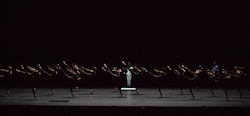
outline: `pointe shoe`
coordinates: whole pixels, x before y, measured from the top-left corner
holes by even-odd
[[[93,93],[92,89],[91,88],[90,91],[92,95]]]
[[[139,93],[138,89],[137,91],[136,89],[137,95]]]
[[[117,88],[116,86],[115,88],[115,92],[116,92]]]
[[[228,96],[226,94],[225,98],[226,96],[226,100],[228,100]]]
[[[53,95],[54,95],[54,90],[51,90]]]
[[[74,97],[74,93],[72,93],[73,99]]]
[[[11,94],[9,93],[11,92],[7,91],[8,96]]]
[[[193,99],[195,99],[195,96],[192,95]]]

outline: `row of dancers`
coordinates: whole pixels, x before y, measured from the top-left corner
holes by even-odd
[[[24,74],[29,77],[30,77],[31,81],[30,86],[31,84],[33,94],[35,99],[37,98],[36,93],[37,85],[38,81],[44,74],[49,77],[50,81],[49,80],[50,88],[53,95],[55,91],[54,91],[53,87],[55,83],[55,79],[60,75],[58,74],[62,74],[68,79],[67,82],[68,82],[67,85],[69,86],[71,94],[74,98],[74,95],[73,88],[76,88],[78,92],[79,91],[78,86],[79,81],[81,81],[82,77],[85,75],[86,78],[89,83],[89,86],[91,94],[93,93],[92,86],[92,79],[95,74],[96,74],[97,68],[94,66],[90,68],[76,65],[78,64],[72,63],[72,66],[68,65],[64,60],[62,63],[63,65],[58,64],[55,66],[53,66],[47,65],[46,69],[41,66],[41,64],[36,65],[38,66],[33,67],[26,65],[27,66],[22,65],[18,68],[15,69],[11,66],[5,69],[3,68],[0,69],[1,72],[5,72],[3,73],[1,73],[0,78],[1,76],[4,80],[6,91],[8,95],[10,94],[9,87],[10,79],[12,76],[14,71],[18,72],[19,73]]]
[[[122,61],[121,63],[123,66],[119,68],[115,66],[110,68],[105,62],[102,67],[102,70],[108,73],[112,77],[112,81],[116,92],[118,89],[122,97],[122,92],[121,88],[124,86],[131,87],[135,87],[137,94],[139,93],[138,88],[132,83],[132,79],[137,79],[137,81],[141,81],[140,77],[144,77],[145,74],[148,74],[155,79],[157,87],[159,91],[161,98],[162,96],[161,88],[163,84],[164,84],[162,80],[167,77],[168,77],[169,73],[172,73],[179,77],[180,87],[182,95],[183,93],[183,85],[188,84],[191,95],[195,99],[192,89],[195,86],[198,92],[199,82],[202,78],[207,78],[209,86],[213,97],[214,95],[213,88],[221,81],[224,86],[226,99],[228,100],[227,87],[227,80],[231,78],[236,78],[238,85],[237,89],[238,89],[240,97],[242,96],[241,91],[241,87],[240,87],[242,79],[246,76],[245,68],[240,66],[235,66],[235,70],[231,71],[226,71],[225,69],[219,70],[219,66],[214,61],[211,69],[204,70],[200,64],[196,70],[192,70],[184,65],[178,65],[178,68],[175,69],[169,66],[159,68],[155,68],[153,71],[149,71],[146,67],[138,67],[137,65],[133,65],[129,62]],[[68,80],[68,85],[70,89],[71,94],[74,98],[73,88],[76,88],[77,91],[79,91],[78,85],[80,81],[81,81],[83,77],[87,79],[89,86],[91,95],[93,92],[92,86],[93,78],[96,74],[98,68],[94,66],[89,68],[83,66],[79,66],[73,62],[70,66],[63,60],[62,65],[58,64],[52,67],[48,64],[46,68],[41,66],[41,64],[39,64],[35,67],[21,65],[20,68],[14,69],[11,65],[6,68],[0,68],[1,73],[0,77],[4,79],[7,94],[10,94],[8,87],[10,81],[11,75],[12,77],[14,71],[31,77],[31,81],[32,91],[36,100],[36,89],[38,79],[44,74],[50,78],[50,88],[53,95],[55,90],[53,89],[54,83],[55,78],[57,78],[59,74],[63,74]],[[118,82],[121,77],[125,81],[126,85],[122,84]]]
[[[242,81],[246,75],[245,70],[245,68],[241,66],[235,66],[234,70],[232,71],[226,71],[225,69],[219,70],[219,67],[214,60],[213,65],[211,69],[204,70],[204,69],[200,64],[196,70],[192,70],[186,66],[184,65],[178,65],[178,69],[174,69],[169,66],[159,68],[155,68],[154,71],[150,71],[144,67],[138,67],[135,65],[132,66],[128,61],[128,66],[123,60],[122,63],[125,67],[117,68],[119,67],[115,67],[109,68],[105,63],[102,68],[102,69],[110,74],[114,77],[113,82],[115,86],[115,91],[117,88],[118,82],[117,82],[119,77],[126,77],[128,72],[133,74],[134,78],[138,78],[145,74],[150,74],[154,79],[160,94],[160,98],[162,95],[161,88],[164,83],[163,79],[167,77],[168,77],[169,73],[172,73],[179,77],[179,78],[181,93],[183,96],[183,85],[188,84],[190,92],[193,98],[195,99],[195,97],[191,88],[196,87],[197,92],[201,80],[205,78],[207,78],[207,82],[206,83],[208,84],[212,94],[214,97],[214,93],[213,88],[219,85],[220,82],[224,87],[226,100],[227,99],[228,101],[227,87],[227,83],[228,79],[234,78],[236,79],[237,87],[240,97],[242,97],[241,91],[241,87]],[[121,94],[121,87],[119,84],[119,90]],[[136,92],[138,93],[138,88],[136,88]],[[127,81],[129,80],[128,78]]]

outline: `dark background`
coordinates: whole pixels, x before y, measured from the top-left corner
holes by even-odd
[[[2,4],[1,11],[1,22],[0,63],[2,68],[10,64],[16,66],[23,64],[36,65],[38,62],[45,66],[48,64],[53,65],[60,63],[64,60],[70,63],[74,62],[81,65],[90,67],[95,65],[99,69],[96,83],[100,85],[105,85],[105,79],[98,79],[105,75],[102,75],[101,64],[106,63],[112,66],[121,66],[121,60],[129,61],[133,64],[150,68],[159,67],[168,65],[175,67],[179,64],[184,64],[194,69],[197,65],[202,64],[204,68],[211,68],[213,61],[217,61],[220,67],[230,70],[236,65],[245,66],[248,70],[249,58],[249,10],[247,10],[247,2],[243,0],[239,1],[179,1],[175,2],[163,1],[153,1],[149,2],[135,1],[68,1],[61,0],[57,1],[27,0],[23,1],[15,1],[9,0]]]

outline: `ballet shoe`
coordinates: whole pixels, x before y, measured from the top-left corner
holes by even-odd
[[[192,95],[193,99],[195,99],[195,96]]]

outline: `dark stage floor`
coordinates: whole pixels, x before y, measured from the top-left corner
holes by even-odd
[[[70,113],[83,112],[92,114],[98,114],[107,113],[113,114],[117,111],[131,111],[139,113],[149,113],[158,114],[175,113],[176,115],[184,113],[191,114],[204,113],[211,114],[234,115],[248,115],[249,111],[250,101],[250,90],[244,89],[242,91],[242,98],[240,98],[237,89],[228,89],[229,100],[226,100],[225,95],[223,89],[214,89],[215,96],[212,95],[209,89],[199,89],[199,91],[194,90],[195,99],[193,99],[190,93],[188,88],[184,89],[184,95],[181,95],[180,89],[174,88],[170,89],[166,88],[162,89],[163,98],[160,98],[159,91],[155,88],[139,88],[139,95],[134,91],[123,91],[123,96],[120,95],[119,92],[115,92],[113,88],[99,88],[93,89],[93,94],[90,94],[89,89],[85,88],[80,88],[80,92],[75,90],[75,97],[73,98],[68,88],[55,88],[55,95],[52,94],[49,88],[37,88],[37,99],[34,99],[33,94],[31,88],[10,88],[10,96],[7,95],[5,89],[0,89],[0,103],[2,111],[4,111],[11,114],[20,112],[25,115],[34,114],[34,115],[44,113],[52,110],[54,113],[59,112],[65,114]]]

